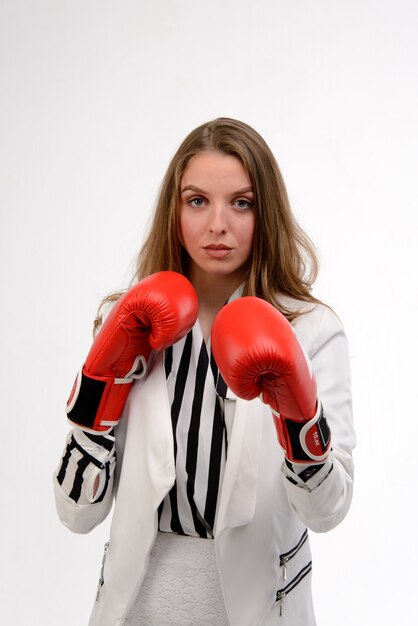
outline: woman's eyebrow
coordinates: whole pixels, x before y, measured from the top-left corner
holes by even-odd
[[[181,190],[181,193],[183,193],[186,191],[192,191],[198,193],[206,193],[205,191],[193,185],[188,185]],[[237,195],[250,192],[254,194],[253,188],[250,186],[235,191],[230,194],[233,195]]]
[[[193,185],[188,185],[182,189],[181,192],[182,193],[186,191],[191,191],[204,193],[203,190]]]
[[[234,192],[233,191],[233,195],[237,195],[250,192],[253,193],[254,193],[253,188],[252,186],[249,186],[238,190]]]

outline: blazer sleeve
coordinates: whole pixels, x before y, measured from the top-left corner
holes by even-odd
[[[112,508],[113,500],[114,478],[116,463],[116,450],[115,429],[106,435],[92,434],[77,428],[73,428],[68,435],[65,448],[58,467],[53,476],[54,492],[57,511],[61,522],[72,531],[76,533],[88,533],[105,519]],[[112,301],[105,304],[102,311],[102,325],[116,302]],[[94,490],[98,480],[98,490]]]
[[[55,499],[58,515],[62,523],[74,533],[88,533],[105,519],[112,507],[113,499],[114,472],[116,464],[116,458],[115,437],[112,432],[106,435],[94,435],[78,429],[72,429],[68,435],[65,448],[53,478]]]
[[[332,450],[327,460],[317,472],[308,480],[301,479],[296,468],[292,469],[284,463],[282,470],[284,482],[290,504],[301,521],[309,528],[316,532],[325,532],[337,526],[348,512],[352,499],[354,470],[352,452],[356,442],[353,424],[349,355],[346,337],[342,326],[337,317],[328,307],[319,304],[314,310],[301,316],[295,325],[295,331],[301,343],[310,357],[317,383],[318,397],[322,403],[324,414],[330,427]]]

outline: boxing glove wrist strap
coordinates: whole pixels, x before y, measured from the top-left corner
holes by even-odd
[[[325,417],[324,417],[321,403],[318,400],[318,405],[316,415],[306,422],[300,422],[283,417],[276,411],[272,409],[279,441],[285,451],[286,456],[291,462],[306,463],[323,463],[326,459],[330,450],[331,440],[331,433]]]
[[[68,421],[72,424],[91,432],[101,432],[108,431],[117,424],[131,386],[134,380],[144,377],[146,370],[146,362],[142,354],[135,359],[132,369],[122,378],[99,377],[89,376],[81,369],[76,378],[66,409]]]

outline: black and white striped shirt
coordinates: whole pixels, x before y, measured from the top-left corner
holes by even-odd
[[[175,454],[176,482],[159,509],[159,528],[163,531],[202,537],[212,537],[220,486],[222,482],[228,447],[228,431],[231,427],[225,423],[224,412],[224,403],[228,390],[219,372],[210,350],[210,345],[205,343],[198,320],[188,335],[166,351],[165,358],[165,368],[170,402]]]

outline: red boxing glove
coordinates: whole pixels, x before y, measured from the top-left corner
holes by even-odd
[[[185,277],[175,272],[163,271],[151,275],[139,282],[118,300],[105,321],[92,346],[82,369],[77,377],[67,404],[67,416],[71,423],[88,431],[99,432],[108,431],[117,424],[133,382],[145,374],[147,361],[152,350],[162,350],[178,341],[190,330],[196,321],[198,310],[198,299],[193,287]]]
[[[289,461],[308,464],[324,462],[330,449],[330,431],[322,412],[321,404],[317,399],[316,383],[310,362],[289,323],[283,315],[269,303],[256,297],[242,297],[224,306],[214,320],[211,335],[212,352],[225,382],[238,397],[249,400],[259,397],[271,407],[279,441]]]

